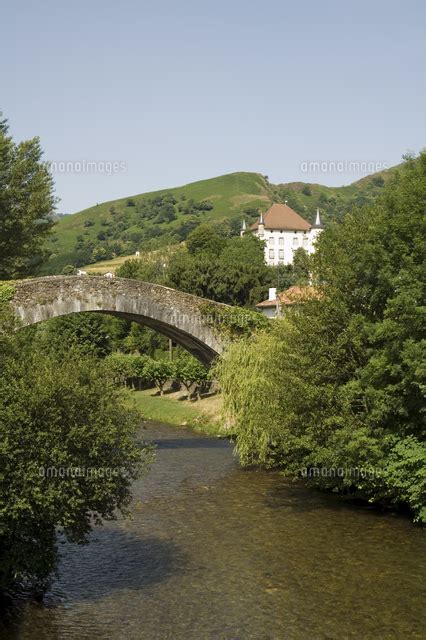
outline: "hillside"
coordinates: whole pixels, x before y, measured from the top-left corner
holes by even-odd
[[[239,172],[188,184],[180,187],[131,196],[99,204],[78,213],[59,217],[47,246],[51,255],[42,273],[60,273],[65,265],[71,264],[79,267],[134,254],[137,250],[145,252],[184,241],[193,228],[202,222],[208,221],[219,226],[228,234],[238,234],[243,216],[249,223],[255,219],[259,210],[266,210],[273,201],[288,201],[289,205],[308,220],[313,221],[316,209],[320,208],[325,224],[341,219],[345,213],[353,207],[368,203],[378,195],[393,169],[368,176],[348,186],[334,187],[298,182],[273,185],[261,174]]]

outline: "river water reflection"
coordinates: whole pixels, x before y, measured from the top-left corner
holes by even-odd
[[[0,628],[0,637],[13,640],[112,639],[164,640],[245,639],[424,638],[426,634],[424,591],[426,544],[424,533],[407,519],[346,505],[332,496],[324,496],[283,479],[278,473],[240,469],[234,460],[229,442],[158,424],[149,426],[145,437],[158,443],[157,459],[150,474],[134,485],[134,520],[109,523],[94,532],[89,546],[63,545],[59,575],[42,603],[19,601]]]

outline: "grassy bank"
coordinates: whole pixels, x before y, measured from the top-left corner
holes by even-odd
[[[182,392],[171,393],[160,397],[154,389],[139,391],[128,391],[128,401],[139,410],[144,419],[154,420],[176,426],[190,427],[196,431],[212,435],[225,435],[221,421],[221,411],[222,399],[220,395],[205,397],[195,402],[185,400]]]

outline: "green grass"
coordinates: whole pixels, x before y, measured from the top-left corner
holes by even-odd
[[[287,198],[289,205],[309,221],[314,221],[316,208],[320,207],[323,219],[326,224],[334,220],[338,220],[353,207],[368,203],[381,192],[381,187],[374,183],[375,177],[381,175],[386,182],[395,169],[390,170],[366,177],[350,185],[341,187],[329,187],[318,184],[309,184],[311,193],[307,195],[304,191],[308,183],[298,182],[272,185],[259,173],[238,172],[192,183],[174,188],[140,194],[98,204],[72,215],[63,216],[59,219],[47,244],[47,248],[52,253],[51,258],[43,269],[43,273],[61,273],[64,264],[75,264],[77,236],[83,236],[85,242],[91,241],[96,246],[101,246],[103,242],[97,239],[98,232],[106,230],[103,223],[114,224],[114,215],[109,211],[112,205],[116,211],[115,218],[122,216],[124,227],[112,240],[123,240],[129,231],[140,231],[142,227],[137,215],[137,205],[156,195],[171,193],[179,200],[183,196],[188,200],[192,199],[197,202],[210,199],[214,208],[200,214],[200,221],[217,221],[228,219],[242,218],[244,209],[249,206],[266,210],[274,200],[282,201]],[[155,224],[147,219],[143,225],[145,232],[154,226],[162,232],[162,238],[152,241],[141,241],[137,248],[143,252],[170,244],[174,232],[187,217],[183,212],[176,211],[177,220]],[[126,205],[130,197],[136,206],[131,208]],[[112,265],[120,264],[126,257],[120,257]],[[93,221],[94,225],[87,227],[83,226],[89,220]],[[95,266],[91,271],[98,270]]]
[[[88,273],[95,274],[104,274],[110,272],[114,273],[126,260],[135,258],[134,254],[127,256],[120,256],[116,258],[110,260],[100,261],[94,264],[92,264],[81,267],[82,270],[86,270]]]
[[[183,194],[188,200],[192,198],[196,201],[209,200],[213,202],[214,208],[205,214],[205,219],[221,219],[237,215],[247,205],[258,206],[262,204],[266,207],[270,202],[267,183],[261,174],[240,172],[196,182],[179,187],[130,196],[120,199],[97,204],[80,212],[60,218],[55,228],[54,241],[50,248],[57,253],[63,254],[72,253],[76,242],[77,235],[84,234],[90,239],[95,239],[98,232],[102,229],[101,219],[111,220],[111,215],[108,210],[114,205],[118,212],[129,209],[126,205],[129,198],[133,199],[136,205],[146,198],[167,193],[171,193],[178,197]],[[96,223],[92,227],[84,228],[84,222],[88,220],[92,220]],[[176,221],[170,224],[173,226],[185,216],[181,213]]]
[[[140,391],[128,391],[128,403],[139,411],[144,419],[157,421],[179,427],[185,426],[209,435],[223,435],[223,434],[218,416],[213,416],[206,411],[206,407],[210,404],[208,398],[200,401],[194,402],[183,401],[176,398],[176,394],[161,396],[157,395],[154,389]]]

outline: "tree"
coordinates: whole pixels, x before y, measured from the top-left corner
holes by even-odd
[[[187,239],[187,247],[190,254],[192,255],[204,253],[211,254],[217,256],[221,251],[224,245],[224,239],[208,224],[201,224],[193,231],[189,235]]]
[[[258,238],[251,234],[247,234],[242,237],[233,237],[228,240],[213,269],[212,278],[210,282],[211,296],[207,296],[214,300],[237,306],[253,306],[266,296],[268,285],[269,269],[264,263],[264,251],[263,244]]]
[[[243,237],[222,238],[216,233],[212,251],[210,230],[203,229],[199,235],[195,234],[202,225],[194,233],[196,238],[197,250],[192,246],[193,254],[188,250],[178,251],[171,256],[167,273],[167,282],[168,286],[213,300],[230,304],[244,306],[253,305],[266,296],[269,278],[269,269],[265,266],[263,248],[261,241],[251,234]]]
[[[112,257],[111,252],[108,252],[107,247],[98,246],[93,249],[92,254],[92,258],[95,262],[104,260],[109,259]]]
[[[74,265],[67,265],[63,267],[62,271],[62,275],[73,275],[76,273],[76,269]]]
[[[58,354],[39,351],[27,344],[25,331],[12,335],[3,314],[2,335],[7,334],[8,342],[0,340],[1,373],[0,378],[0,532],[0,589],[18,581],[46,581],[49,574],[55,567],[57,558],[57,533],[71,542],[83,543],[94,524],[99,524],[102,519],[115,519],[117,509],[126,515],[131,496],[130,486],[149,461],[149,449],[134,440],[139,421],[138,415],[124,406],[122,394],[109,379],[106,371],[91,358],[86,358],[74,351]]]
[[[157,350],[166,351],[168,344],[167,340],[165,337],[154,330],[147,327],[143,326],[138,323],[132,322],[128,334],[122,341],[122,348],[127,352],[132,353],[145,354],[154,357]]]
[[[173,363],[165,360],[157,360],[150,358],[146,360],[144,371],[147,379],[152,381],[158,388],[161,396],[164,394],[164,386],[167,381],[173,378],[174,374],[174,368]]]
[[[294,252],[293,261],[293,283],[296,285],[308,285],[310,281],[311,260],[309,255],[306,250],[301,247]]]
[[[40,346],[43,350],[54,351],[58,353],[65,353],[72,349],[77,349],[81,354],[94,356],[98,358],[103,357],[110,353],[112,348],[111,342],[105,324],[104,316],[91,313],[79,313],[55,318],[37,327],[35,338],[36,344]]]
[[[409,162],[385,185],[383,196],[373,205],[347,215],[342,224],[321,233],[312,266],[320,295],[289,311],[285,319],[275,321],[269,333],[263,332],[230,346],[219,366],[226,410],[238,429],[237,448],[243,462],[280,465],[288,475],[305,477],[314,485],[363,497],[373,502],[389,501],[408,504],[417,520],[426,521],[426,449],[424,439],[424,404],[426,344],[422,313],[425,297],[426,220],[424,214],[426,195],[426,153]],[[268,421],[264,419],[261,403],[268,400]],[[327,474],[311,475],[315,470],[326,470]]]
[[[42,152],[39,139],[35,138],[16,144],[8,134],[8,128],[5,120],[0,120],[0,278],[15,278],[34,273],[47,255],[42,245],[53,224],[52,216],[55,209],[56,200],[54,196],[53,182],[47,163],[42,161]]]
[[[188,354],[180,356],[174,363],[175,368],[174,375],[174,379],[185,387],[187,394],[187,399],[191,399],[191,387],[195,384],[197,387],[196,391],[197,391],[199,397],[199,387],[207,378],[208,373],[205,367],[197,360]]]

